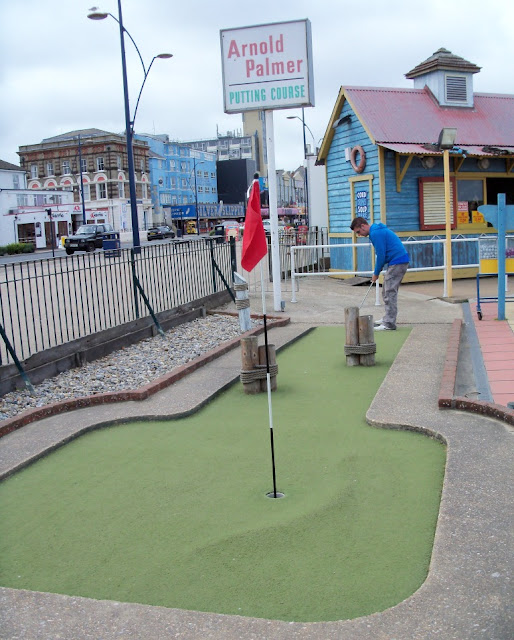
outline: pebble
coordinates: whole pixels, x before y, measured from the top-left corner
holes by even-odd
[[[0,398],[0,420],[11,418],[30,408],[40,407],[60,401],[107,392],[123,390],[134,390],[172,371],[176,368],[212,350],[221,344],[240,335],[239,318],[232,316],[211,314],[168,330],[163,337],[158,335],[122,349],[80,367],[61,373],[34,386],[35,393],[31,395],[28,390],[24,389],[9,393]],[[252,320],[253,325],[257,326],[260,322]]]

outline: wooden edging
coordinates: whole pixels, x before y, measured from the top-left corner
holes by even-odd
[[[264,330],[262,325],[246,332],[235,338],[226,342],[209,352],[177,368],[173,371],[135,390],[129,390],[108,392],[66,400],[27,410],[16,416],[0,422],[0,438],[32,422],[65,412],[82,408],[127,401],[142,401],[183,378],[194,371],[234,349],[239,345],[241,338],[261,334]],[[290,321],[289,316],[273,316],[267,315],[267,329],[288,325]],[[213,312],[222,315],[238,315],[237,312]],[[252,318],[261,319],[262,315],[252,313]]]

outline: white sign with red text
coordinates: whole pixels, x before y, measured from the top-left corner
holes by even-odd
[[[224,93],[224,112],[229,113],[238,113],[246,110],[277,109],[314,106],[314,96],[312,66],[312,52],[310,20],[302,20],[280,23],[275,23],[220,31]]]

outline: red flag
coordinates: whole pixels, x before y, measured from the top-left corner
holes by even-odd
[[[246,213],[243,239],[241,265],[247,271],[251,271],[267,253],[267,242],[261,215],[260,196],[259,181],[254,179],[251,190]]]

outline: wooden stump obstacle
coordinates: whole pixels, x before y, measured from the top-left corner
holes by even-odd
[[[359,307],[346,307],[345,312],[346,343],[344,348],[346,356],[346,362],[347,366],[375,366],[376,343],[374,341],[373,315],[359,316]]]
[[[242,365],[240,377],[245,393],[250,394],[254,394],[267,391],[266,345],[259,346],[257,337],[253,336],[241,339],[241,351]],[[270,377],[270,385],[271,391],[277,390],[277,382],[278,366],[276,362],[276,352],[275,345],[268,344],[268,350]]]

